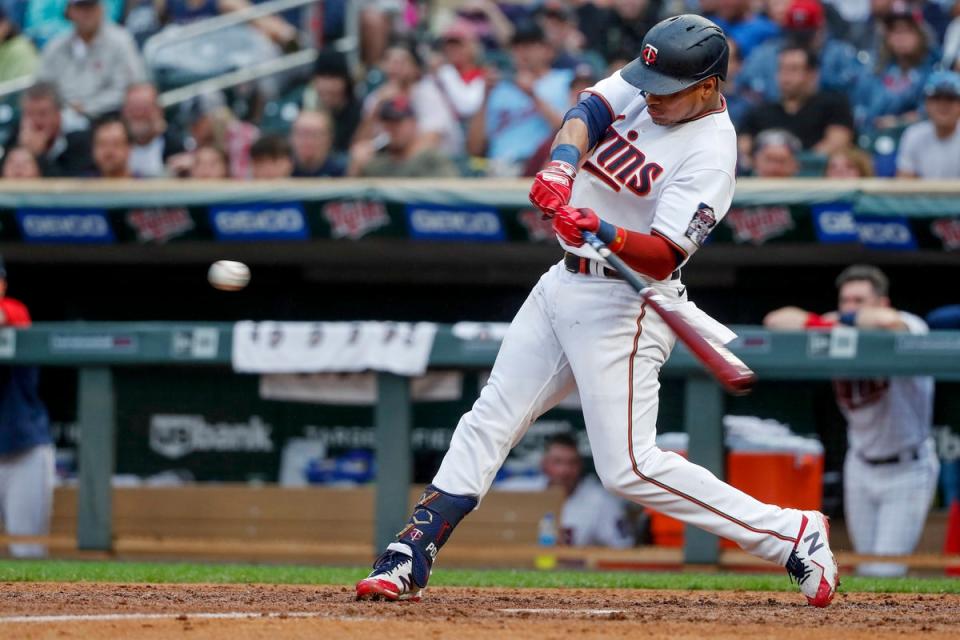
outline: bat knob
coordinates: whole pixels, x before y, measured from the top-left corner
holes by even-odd
[[[723,381],[723,385],[730,394],[736,396],[744,396],[750,393],[757,382],[757,375],[751,371],[751,372],[740,375]]]

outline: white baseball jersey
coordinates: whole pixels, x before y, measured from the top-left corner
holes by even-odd
[[[838,380],[833,383],[838,404],[847,422],[849,449],[868,459],[884,459],[918,447],[931,436],[934,384],[933,378],[924,376],[855,380]],[[911,334],[927,334],[928,328],[924,321],[915,315],[900,310],[899,315]]]
[[[724,104],[721,108],[681,124],[666,126],[656,125],[648,114],[646,101],[637,88],[627,82],[617,72],[586,91],[601,97],[613,115],[615,121],[583,164],[574,184],[571,200],[572,206],[592,208],[603,220],[630,230],[659,235],[668,241],[687,259],[703,244],[710,232],[726,213],[732,201],[735,185],[736,153],[736,134]],[[565,250],[596,259],[591,249],[565,246]]]
[[[759,502],[678,455],[660,450],[655,444],[660,370],[674,346],[675,336],[659,316],[649,309],[627,282],[596,273],[571,273],[559,262],[541,277],[510,325],[489,378],[473,408],[461,418],[433,484],[450,494],[483,497],[512,446],[520,440],[532,422],[577,388],[597,473],[607,491],[735,541],[752,554],[783,565],[801,539],[808,518],[798,511]],[[660,234],[690,258],[728,209],[733,196],[736,136],[725,109],[681,124],[659,127],[648,117],[644,97],[617,72],[591,89],[608,103],[616,123],[587,159],[575,180],[571,204],[594,209],[603,218],[628,229]],[[667,305],[705,315],[686,299],[686,288],[674,279],[653,284]],[[731,338],[726,328],[713,332],[722,343]],[[566,247],[570,251],[595,259],[591,250]]]

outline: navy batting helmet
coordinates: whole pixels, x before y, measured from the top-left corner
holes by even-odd
[[[639,57],[627,64],[620,73],[625,80],[643,91],[656,95],[669,95],[680,91],[712,76],[717,76],[723,81],[726,77],[729,54],[729,48],[723,30],[711,21],[699,15],[685,14],[661,21],[649,30],[644,39]]]

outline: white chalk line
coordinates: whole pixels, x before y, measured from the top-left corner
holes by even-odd
[[[99,622],[156,620],[187,621],[199,619],[272,619],[328,617],[319,612],[261,613],[257,612],[201,612],[197,613],[156,613],[98,614],[51,615],[0,616],[0,624],[9,623],[45,623],[68,622]]]
[[[137,621],[154,620],[177,621],[188,622],[192,620],[214,620],[223,619],[228,620],[245,619],[256,620],[261,619],[320,618],[335,619],[343,621],[370,620],[381,620],[382,618],[371,616],[356,616],[330,615],[323,612],[290,612],[286,613],[249,611],[243,612],[154,613],[88,614],[0,616],[0,624],[10,624],[90,622]],[[502,613],[543,615],[554,614],[596,616],[605,616],[624,613],[621,609],[576,609],[554,608],[505,608],[497,610]]]
[[[497,610],[504,613],[544,614],[576,614],[592,616],[612,615],[626,612],[624,610],[616,609],[576,609],[554,608],[508,608]]]

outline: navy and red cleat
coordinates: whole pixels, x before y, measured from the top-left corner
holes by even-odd
[[[385,552],[375,561],[373,569],[369,576],[359,581],[356,585],[356,600],[419,601],[423,590],[413,579],[413,560],[410,547],[402,543],[391,543],[387,548]]]
[[[824,515],[816,511],[802,512],[801,527],[794,547],[786,564],[788,575],[798,583],[809,604],[816,607],[827,607],[832,600],[839,585],[839,574],[837,564],[829,545],[829,522]]]

